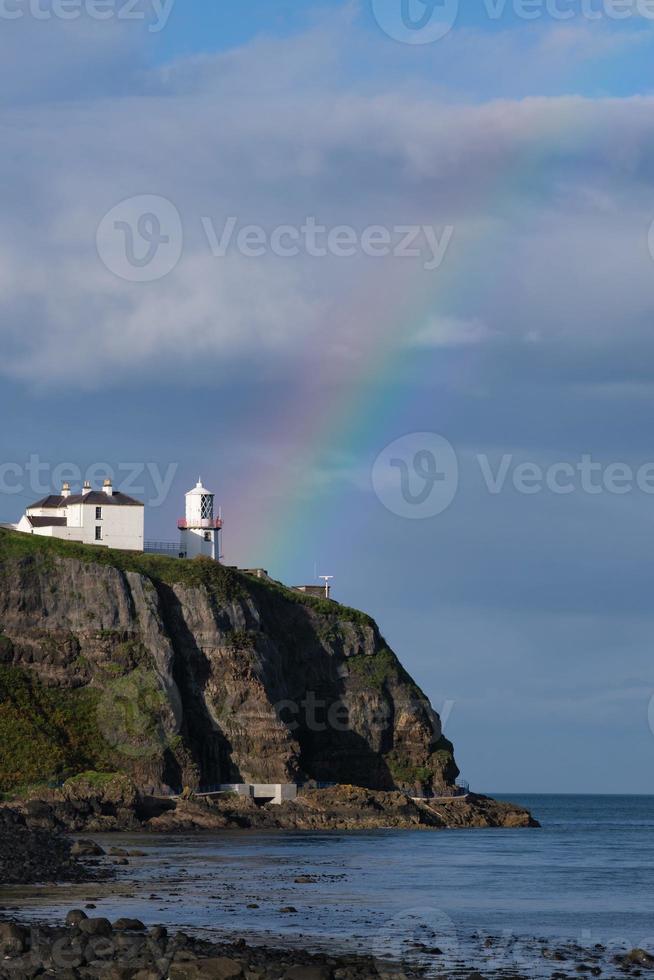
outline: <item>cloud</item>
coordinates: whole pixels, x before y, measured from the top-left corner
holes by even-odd
[[[16,99],[6,118],[0,178],[11,191],[0,236],[0,333],[4,352],[0,373],[37,384],[96,386],[136,377],[174,377],[195,360],[200,374],[220,376],[236,363],[267,358],[291,378],[307,360],[324,370],[325,363],[366,357],[370,344],[406,346],[404,335],[378,336],[380,318],[365,311],[380,291],[430,296],[414,345],[485,352],[478,366],[492,377],[501,357],[486,340],[502,335],[502,363],[518,362],[525,373],[564,361],[597,366],[595,382],[612,362],[614,345],[628,335],[649,351],[654,269],[647,247],[647,226],[653,216],[654,128],[651,97],[590,99],[575,97],[500,99],[462,105],[435,92],[369,85],[351,71],[352,24],[341,43],[339,21],[322,23],[290,39],[260,39],[235,51],[186,59],[148,70],[143,52],[126,96],[121,76],[123,27],[105,32],[100,47],[88,41],[88,26],[65,37],[74,53],[67,85],[53,84],[50,102]],[[208,216],[219,230],[230,215],[271,232],[280,225],[300,225],[311,215],[328,228],[452,224],[457,232],[441,269],[429,272],[418,261],[312,255],[247,257],[234,248],[223,258],[213,256],[201,221]],[[165,196],[180,211],[184,239],[181,260],[166,277],[151,283],[125,282],[104,265],[96,249],[97,224],[120,200],[144,194]],[[464,36],[455,42],[497,51],[497,39]],[[41,82],[56,75],[55,61],[45,60]],[[97,71],[89,67],[90,51],[99,52]],[[79,78],[91,76],[83,93]]]
[[[478,318],[467,319],[458,319],[454,317],[435,317],[417,331],[411,342],[411,346],[429,348],[469,346],[484,343],[497,337],[499,332],[493,330],[482,320]]]

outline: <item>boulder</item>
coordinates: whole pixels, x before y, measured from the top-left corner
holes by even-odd
[[[297,965],[287,970],[285,974],[285,980],[330,980],[332,974],[330,969],[324,966],[312,965]]]
[[[113,929],[116,931],[145,931],[146,928],[143,922],[137,919],[123,917],[118,919],[113,924]]]
[[[107,937],[112,935],[112,926],[108,919],[102,917],[88,918],[79,923],[79,930],[86,935],[95,936]]]
[[[242,966],[239,962],[227,957],[214,957],[216,958],[198,959],[196,966],[196,976],[205,980],[233,980],[243,976]]]
[[[68,926],[78,926],[80,923],[88,918],[87,914],[81,909],[73,909],[68,912],[66,916],[65,923]]]
[[[27,949],[29,945],[29,931],[23,927],[10,922],[2,922],[0,925],[0,954],[6,957],[11,958],[17,957],[23,954]]]
[[[622,958],[622,962],[626,965],[637,965],[649,969],[654,969],[654,956],[653,956],[642,948],[635,948],[630,951]]]
[[[73,844],[71,852],[74,857],[88,857],[103,856],[105,852],[102,847],[93,841],[80,839]]]
[[[238,961],[225,957],[215,957],[176,962],[171,965],[169,975],[170,980],[220,980],[234,980],[243,976],[242,966]]]

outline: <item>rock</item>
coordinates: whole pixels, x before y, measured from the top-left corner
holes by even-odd
[[[169,980],[191,980],[196,977],[200,980],[234,980],[243,976],[242,965],[238,962],[226,957],[217,957],[215,958],[196,959],[183,962],[177,962],[171,965],[169,975]]]
[[[624,956],[621,958],[621,962],[626,965],[635,965],[650,969],[654,969],[654,956],[640,948],[634,948]]]
[[[295,884],[317,884],[317,879],[311,876],[299,876],[294,879]]]
[[[285,972],[285,980],[330,980],[332,973],[330,969],[324,966],[310,965],[298,965],[292,967]]]
[[[106,853],[101,846],[90,840],[84,840],[80,839],[73,844],[71,851],[72,855],[76,857],[89,857],[102,856]]]
[[[280,913],[287,914],[297,913],[298,910],[294,907],[292,906],[288,906],[280,909]]]
[[[0,953],[6,957],[13,958],[20,956],[27,950],[29,943],[29,933],[27,929],[14,923],[8,922],[2,922],[0,925]]]
[[[88,918],[88,917],[84,911],[80,909],[73,909],[67,913],[65,921],[67,926],[76,926]]]
[[[238,978],[243,976],[241,963],[226,957],[218,957],[198,960],[196,966],[198,978],[206,978],[206,980],[232,980],[232,978]]]
[[[63,881],[85,881],[90,877],[89,872],[71,858],[71,847],[70,842],[39,825],[31,826],[30,817],[11,808],[0,806],[0,881],[2,885],[21,884],[39,884]]]
[[[137,919],[127,918],[120,918],[113,923],[113,929],[116,931],[145,931],[146,928],[143,922]]]
[[[109,851],[109,855],[111,856],[125,858],[129,856],[129,852],[124,849],[116,847],[111,847]]]
[[[139,793],[132,779],[124,773],[104,774],[82,773],[66,781],[60,792],[61,798],[68,803],[90,807],[99,813],[118,813],[121,809],[130,810],[139,802]]]
[[[81,558],[62,550],[52,556],[50,541],[0,529],[0,622],[3,628],[0,656],[11,657],[12,670],[29,681],[26,703],[9,715],[26,724],[26,741],[36,730],[45,741],[44,762],[49,762],[48,735],[51,731],[51,775],[75,765],[75,738],[80,736],[74,720],[62,722],[55,700],[42,697],[42,690],[58,689],[81,699],[100,692],[107,722],[127,690],[149,709],[141,721],[146,731],[172,730],[176,706],[173,700],[175,649],[195,643],[205,651],[205,684],[191,689],[180,738],[153,746],[152,755],[141,754],[140,734],[124,747],[131,777],[106,772],[105,750],[91,738],[86,744],[89,772],[74,775],[58,792],[56,810],[84,823],[121,823],[121,811],[137,814],[142,801],[137,786],[162,786],[168,771],[178,771],[178,784],[193,790],[215,772],[218,759],[246,771],[256,770],[264,757],[267,772],[295,772],[306,749],[289,727],[277,723],[274,701],[295,700],[298,690],[320,691],[328,709],[348,703],[348,724],[334,726],[315,739],[315,751],[305,758],[308,772],[327,756],[325,779],[355,785],[370,784],[382,791],[429,791],[451,785],[458,774],[450,743],[442,737],[439,718],[388,648],[376,624],[364,613],[262,582],[205,558],[169,565],[165,573],[145,555],[132,555],[128,572],[121,556],[108,552],[99,563],[89,548]],[[228,741],[208,719],[221,716],[228,703],[242,706],[247,717],[275,718],[274,738],[267,723],[254,732],[247,725],[235,726]],[[244,661],[257,661],[257,682],[243,667]],[[164,801],[160,808],[174,810],[176,803]],[[264,813],[257,819],[274,821],[277,816]],[[379,732],[379,718],[386,718],[386,730]],[[292,816],[293,804],[283,806]]]
[[[68,933],[64,938],[58,940],[53,949],[53,965],[58,968],[65,967],[73,970],[83,965],[85,961],[84,951],[87,939],[75,931]]]
[[[87,918],[79,923],[79,930],[86,935],[93,936],[107,937],[112,935],[112,927],[109,920],[102,917],[96,918]]]
[[[112,964],[100,968],[97,974],[98,980],[132,980],[135,972],[133,968],[119,966],[121,965]]]
[[[166,939],[168,935],[168,930],[163,926],[154,926],[149,930],[148,934],[154,941],[158,942],[162,941]]]

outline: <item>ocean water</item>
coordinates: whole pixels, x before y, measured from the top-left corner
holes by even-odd
[[[494,830],[263,833],[235,832],[209,836],[96,836],[105,845],[139,849],[146,853],[118,870],[119,878],[113,886],[60,886],[55,889],[3,889],[0,900],[35,918],[59,919],[66,909],[92,901],[98,915],[130,915],[218,938],[242,936],[250,941],[335,951],[357,949],[379,957],[412,956],[430,965],[435,974],[445,966],[484,966],[484,973],[517,971],[528,976],[547,975],[551,965],[543,958],[542,948],[606,948],[594,955],[606,965],[615,954],[638,945],[654,950],[654,797],[580,796],[514,796],[509,798],[528,807],[542,824],[542,829]],[[296,883],[300,876],[312,876],[313,883]]]

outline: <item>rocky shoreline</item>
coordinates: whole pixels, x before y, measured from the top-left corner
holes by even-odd
[[[29,884],[48,882],[82,882],[91,879],[91,872],[76,861],[72,843],[62,835],[54,835],[41,828],[30,827],[24,816],[9,809],[0,809],[0,885]]]
[[[304,793],[297,802],[279,807],[258,807],[251,801],[234,798],[217,801],[158,799],[141,795],[130,782],[120,778],[100,792],[77,781],[74,787],[0,807],[0,885],[98,882],[111,879],[117,865],[127,865],[134,853],[79,838],[73,844],[66,833],[100,833],[129,831],[157,833],[218,832],[227,829],[374,829],[381,828],[442,829],[449,826],[535,826],[533,818],[521,808],[480,797],[435,804],[413,801],[407,795],[342,787]],[[93,977],[114,980],[181,980],[185,978],[230,978],[246,980],[357,980],[368,977],[418,978],[427,974],[422,962],[392,962],[384,956],[311,954],[300,949],[273,949],[247,945],[243,939],[228,943],[211,942],[126,918],[113,922],[80,909],[70,911],[64,925],[28,924],[7,916],[20,916],[20,905],[0,910],[0,978],[60,977],[64,980]]]
[[[14,802],[10,805],[31,830],[74,833],[149,832],[165,833],[232,830],[361,830],[384,829],[519,828],[539,827],[538,823],[525,808],[473,794],[463,798],[446,801],[415,800],[402,792],[376,791],[350,786],[338,786],[328,789],[303,791],[295,801],[276,806],[256,804],[253,800],[234,796],[212,799],[190,796],[186,799],[144,795],[127,777],[119,776],[99,787],[76,780],[61,789]]]
[[[147,927],[138,920],[121,919],[111,924],[107,918],[88,918],[82,910],[70,910],[65,925],[58,927],[40,925],[28,927],[14,921],[0,921],[0,979],[52,976],[67,980],[90,978],[97,980],[240,980],[362,980],[369,977],[422,977],[425,971],[405,964],[378,964],[372,957],[312,955],[298,950],[286,951],[249,946],[243,941],[230,944],[211,943],[179,933],[170,936],[163,926]]]
[[[300,949],[248,945],[244,939],[228,942],[213,942],[181,932],[170,932],[162,925],[147,926],[138,919],[120,918],[112,923],[106,917],[89,917],[82,909],[72,909],[62,925],[28,924],[0,916],[0,980],[31,980],[38,977],[56,977],[62,980],[211,980],[387,980],[415,980],[431,976],[444,980],[534,980],[570,980],[574,977],[636,978],[653,973],[654,957],[641,947],[616,953],[597,943],[591,947],[536,938],[517,940],[499,936],[476,936],[475,968],[461,956],[447,957],[441,949],[414,942],[419,958],[393,959],[385,954],[375,955],[311,953]]]
[[[525,938],[478,934],[461,938],[461,944],[445,931],[440,949],[438,929],[421,940],[415,931],[396,960],[387,955],[387,943],[371,938],[367,953],[315,952],[290,947],[281,937],[277,947],[272,938],[264,945],[248,944],[242,933],[227,941],[209,941],[154,922],[122,917],[111,920],[93,911],[94,904],[71,910],[60,925],[21,921],[21,899],[10,908],[0,906],[0,980],[59,976],[63,980],[184,980],[220,978],[239,980],[361,980],[374,977],[390,980],[437,977],[443,980],[523,980],[527,977],[548,980],[571,980],[576,976],[616,978],[642,977],[654,971],[654,957],[645,949],[617,949],[535,937]],[[21,815],[0,809],[0,883],[93,882],[100,896],[116,885],[111,880],[115,865],[126,865],[139,853],[79,838],[73,843],[61,834],[31,827]],[[16,902],[16,891],[9,889],[4,901]],[[121,894],[132,875],[121,878]],[[125,915],[120,907],[111,915]]]

